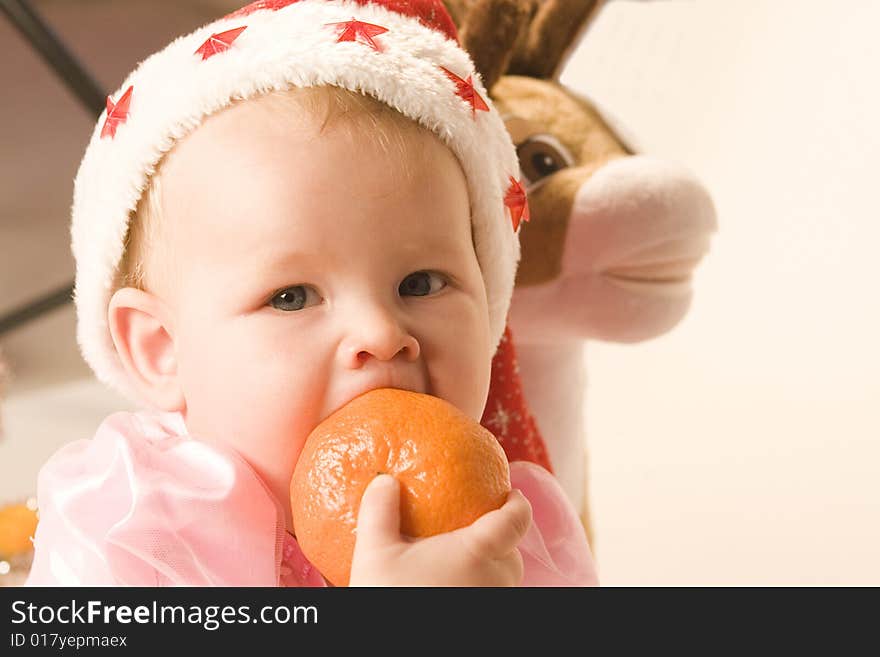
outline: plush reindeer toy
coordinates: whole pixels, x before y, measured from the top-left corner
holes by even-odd
[[[691,299],[691,274],[707,251],[717,223],[713,204],[703,185],[687,170],[653,157],[634,154],[589,101],[557,82],[564,60],[598,13],[602,3],[581,0],[445,0],[459,34],[517,146],[530,215],[520,232],[522,255],[505,338],[493,365],[493,379],[483,423],[499,437],[511,460],[525,458],[550,466],[581,515],[592,542],[588,501],[587,454],[583,410],[586,370],[584,351],[586,339],[632,343],[660,335],[674,327],[687,312]]]

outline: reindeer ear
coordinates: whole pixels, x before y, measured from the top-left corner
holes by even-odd
[[[470,55],[486,89],[491,90],[495,83],[506,71],[516,44],[525,33],[528,24],[536,8],[534,0],[443,0],[458,28],[461,45]]]
[[[604,0],[543,0],[533,18],[529,29],[518,44],[509,66],[508,74],[520,75],[542,79],[555,79],[560,72],[565,59],[604,3]]]

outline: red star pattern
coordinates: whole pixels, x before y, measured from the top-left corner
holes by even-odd
[[[115,103],[109,95],[106,100],[106,109],[107,115],[102,129],[101,136],[102,139],[108,136],[114,139],[118,126],[124,123],[128,117],[131,99],[133,92],[133,86],[130,86]]]
[[[451,80],[455,83],[457,88],[456,94],[466,101],[471,107],[475,119],[477,110],[485,111],[489,111],[489,107],[473,86],[473,76],[469,75],[467,79],[463,79],[442,66],[440,67]]]
[[[219,33],[212,34],[193,54],[201,54],[203,61],[215,55],[226,51],[240,34],[248,27],[243,25],[242,27],[236,28]]]
[[[357,20],[353,17],[350,21],[326,24],[329,26],[333,26],[337,28],[339,35],[337,42],[352,42],[357,41],[369,46],[378,52],[382,52],[382,47],[372,38],[389,31],[386,28]]]
[[[537,464],[552,472],[548,454],[535,420],[528,408],[523,391],[510,330],[507,326],[492,363],[490,387],[488,397],[481,424],[495,435],[504,450],[509,462],[518,461],[529,461]]]
[[[504,199],[504,203],[510,212],[513,226],[514,233],[518,230],[521,221],[527,222],[530,221],[530,214],[526,192],[520,181],[516,180],[513,176],[509,176],[510,184],[506,192]]]

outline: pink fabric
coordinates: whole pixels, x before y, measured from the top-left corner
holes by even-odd
[[[541,466],[524,461],[510,463],[510,475],[512,487],[520,490],[529,501],[532,507],[533,522],[518,548],[523,558],[524,566],[523,586],[598,586],[599,582],[594,562],[584,529],[577,514],[556,478]]]
[[[327,583],[315,567],[310,563],[302,552],[295,538],[289,533],[285,531],[285,536],[279,582],[279,586],[290,587],[306,586],[311,587],[326,587]]]
[[[224,446],[188,437],[180,414],[120,412],[105,419],[92,440],[78,440],[58,450],[41,469],[38,481],[39,524],[36,532],[34,561],[26,586],[326,586],[322,577],[303,555],[295,539],[285,530],[280,506],[261,480],[238,454]],[[526,463],[511,464],[511,481],[532,503],[534,522],[520,546],[525,566],[524,586],[593,585],[598,583],[593,562],[580,522],[553,476],[538,466]]]

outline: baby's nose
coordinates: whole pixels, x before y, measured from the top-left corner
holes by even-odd
[[[367,314],[359,315],[353,323],[341,349],[342,357],[346,366],[352,368],[358,368],[372,358],[381,361],[390,361],[399,356],[410,362],[417,360],[420,354],[420,346],[418,341],[402,323],[388,310],[374,309]]]

